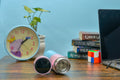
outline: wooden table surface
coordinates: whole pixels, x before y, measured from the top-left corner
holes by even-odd
[[[25,61],[17,61],[9,56],[6,56],[0,60],[0,80],[89,80],[87,79],[92,80],[120,80],[120,71],[115,69],[111,68],[106,69],[106,66],[105,66],[101,64],[96,64],[88,63],[87,60],[71,59],[70,60],[72,67],[71,65],[71,70],[67,73],[65,75],[61,75],[55,74],[52,70],[49,75],[42,76],[38,74],[34,71],[33,60]]]

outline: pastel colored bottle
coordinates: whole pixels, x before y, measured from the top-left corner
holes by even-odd
[[[50,60],[52,65],[52,69],[57,73],[62,74],[64,74],[70,70],[71,65],[68,59],[68,58],[65,57],[55,52],[55,51],[50,50],[46,52],[45,51],[44,56],[47,56]]]
[[[44,56],[40,56],[36,58],[34,62],[34,67],[36,72],[42,75],[44,75],[50,73],[50,72],[52,68],[51,62],[50,61],[48,57]]]

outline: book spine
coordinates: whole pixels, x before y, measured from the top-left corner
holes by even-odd
[[[76,53],[85,53],[86,51],[86,53],[90,50],[100,50],[100,48],[98,47],[87,47],[81,46],[83,47],[79,46],[73,46],[73,51]]]
[[[100,39],[99,33],[95,32],[80,32],[79,35],[80,40],[94,40],[95,41]]]
[[[97,48],[81,48],[78,53],[81,52],[88,52],[90,50],[100,50]]]
[[[72,46],[87,46],[96,47],[100,47],[100,42],[96,41],[86,41],[76,40],[72,40]]]
[[[86,54],[77,54],[73,51],[69,51],[71,52],[68,52],[68,58],[75,59],[87,59],[88,57],[88,55]]]

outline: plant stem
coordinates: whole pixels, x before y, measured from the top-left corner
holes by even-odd
[[[28,18],[27,19],[27,20],[30,25],[30,22]]]
[[[37,21],[36,28],[36,32],[37,30],[38,22]]]
[[[34,29],[37,33],[37,26],[35,24]]]
[[[29,16],[30,23],[32,21],[31,16],[29,12],[28,14],[30,17]]]
[[[42,11],[39,15],[39,19],[40,17],[43,12]]]
[[[36,26],[36,33],[37,31],[37,24]]]
[[[34,16],[36,12],[37,11],[35,11],[32,16],[32,21],[34,17]]]
[[[40,17],[43,12],[42,11],[39,15],[39,19]],[[37,21],[36,28],[36,32],[37,30],[38,22]]]

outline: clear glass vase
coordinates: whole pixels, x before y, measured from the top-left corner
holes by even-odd
[[[45,48],[45,35],[38,35],[40,39],[40,47],[37,53],[33,58],[37,58],[39,56],[43,56]]]

